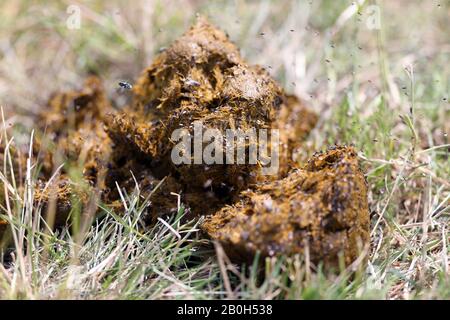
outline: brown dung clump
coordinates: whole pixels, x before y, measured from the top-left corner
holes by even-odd
[[[241,193],[241,201],[231,206],[227,206],[208,218],[201,227],[210,237],[221,242],[229,255],[240,260],[252,257],[259,250],[264,257],[283,254],[304,253],[307,246],[312,261],[316,262],[323,261],[327,264],[336,264],[340,251],[344,253],[344,260],[347,265],[358,257],[363,246],[369,239],[369,223],[367,199],[367,188],[363,174],[359,168],[355,150],[351,147],[336,147],[312,157],[304,168],[293,171],[285,179],[258,184],[254,189]]]
[[[123,209],[118,188],[131,193],[138,183],[142,198],[150,198],[150,205],[143,220],[150,224],[159,216],[173,214],[177,211],[175,194],[179,194],[187,208],[187,218],[206,215],[202,228],[208,236],[221,242],[234,259],[249,261],[258,250],[266,255],[303,253],[307,245],[314,261],[336,262],[338,254],[342,249],[347,264],[358,256],[360,242],[365,243],[368,239],[368,216],[366,187],[353,147],[339,147],[315,156],[302,168],[293,160],[294,153],[301,152],[302,143],[317,121],[317,115],[304,106],[296,97],[285,93],[263,68],[249,65],[240,56],[238,48],[229,40],[227,35],[200,17],[194,26],[156,57],[152,65],[143,72],[133,89],[132,103],[120,112],[113,110],[105,95],[100,80],[94,76],[88,79],[83,90],[54,95],[38,120],[45,134],[38,136],[34,150],[43,166],[35,197],[47,207],[54,198],[57,216],[56,224],[64,224],[72,204],[71,195],[76,194],[79,201],[84,205],[98,193],[102,201],[119,212]],[[172,136],[175,129],[183,129],[193,137],[195,131],[194,121],[202,121],[201,133],[211,128],[224,135],[227,129],[241,130],[278,129],[280,134],[279,173],[269,177],[261,175],[261,164],[193,164],[192,155],[185,156],[189,163],[173,164],[171,154],[177,143]],[[74,181],[69,169],[73,165],[82,170],[83,181]],[[51,186],[44,184],[62,163],[69,164],[63,167]],[[225,155],[228,141],[216,141]],[[244,145],[248,155],[250,141]],[[203,142],[203,148],[212,141]]]
[[[44,175],[49,176],[61,164],[69,162],[79,162],[83,167],[83,175],[92,185],[96,183],[99,176],[106,166],[111,150],[109,138],[104,130],[103,120],[107,112],[111,112],[111,106],[106,97],[101,81],[96,77],[92,76],[86,80],[84,88],[79,91],[73,91],[57,94],[50,99],[48,106],[41,114],[37,120],[44,134],[36,140],[35,148],[43,165],[42,171]]]
[[[47,108],[45,108],[37,119],[42,133],[36,139],[34,143],[34,150],[38,160],[42,166],[39,179],[35,188],[35,201],[43,205],[44,213],[52,199],[55,199],[56,225],[63,225],[66,221],[74,200],[78,201],[82,204],[86,204],[92,195],[94,187],[107,193],[108,189],[105,183],[105,176],[108,169],[111,150],[111,142],[104,129],[103,120],[107,112],[111,112],[111,106],[107,98],[100,79],[92,75],[86,80],[83,88],[78,91],[71,91],[57,94],[50,98]],[[82,173],[84,181],[74,181],[65,167],[78,167]],[[62,166],[50,185],[46,182],[51,178],[59,166]]]
[[[215,129],[224,134],[226,129],[239,129],[245,131],[251,128],[260,129],[269,128],[281,104],[282,91],[270,76],[260,68],[248,66],[242,59],[237,48],[230,42],[225,34],[200,18],[194,26],[171,46],[159,55],[151,66],[143,72],[134,89],[134,103],[126,111],[108,119],[107,124],[110,136],[122,150],[116,150],[120,153],[136,152],[156,169],[171,173],[191,188],[203,189],[206,184],[213,192],[226,193],[232,195],[245,188],[254,181],[258,165],[237,164],[229,165],[186,164],[176,165],[170,160],[171,151],[176,143],[170,138],[175,129],[185,128],[192,137],[194,134],[193,121],[201,121],[203,132],[209,129]],[[221,141],[223,153],[225,155],[225,145]],[[161,164],[170,164],[162,169]]]

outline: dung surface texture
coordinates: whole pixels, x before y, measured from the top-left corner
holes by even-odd
[[[312,261],[317,263],[322,261],[328,264],[336,264],[342,251],[346,265],[358,257],[369,238],[369,222],[367,200],[367,188],[363,174],[359,168],[355,150],[351,147],[334,147],[323,153],[313,156],[303,168],[291,171],[285,179],[258,184],[253,190],[242,192],[240,201],[234,205],[225,207],[215,214],[207,218],[202,227],[210,237],[221,242],[229,255],[239,260],[244,260],[259,251],[265,256],[296,253],[303,254],[308,250]]]

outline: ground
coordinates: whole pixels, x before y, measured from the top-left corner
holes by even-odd
[[[13,248],[3,252],[0,267],[0,298],[159,299],[178,298],[306,299],[450,299],[449,253],[450,145],[449,71],[450,37],[448,26],[450,7],[446,1],[196,1],[85,1],[61,1],[55,2],[15,0],[0,4],[0,103],[3,109],[2,148],[6,156],[0,177],[4,190],[5,205],[1,207],[0,217],[6,218],[16,212]],[[203,13],[229,34],[247,60],[261,64],[291,93],[296,94],[321,115],[318,124],[309,137],[299,160],[308,158],[315,151],[336,143],[355,144],[369,184],[369,202],[371,218],[371,242],[367,266],[362,259],[334,274],[312,265],[306,256],[271,259],[245,266],[230,264],[221,247],[201,238],[197,221],[182,224],[183,205],[170,221],[159,221],[153,229],[144,232],[137,227],[137,221],[147,203],[140,198],[139,191],[122,195],[126,211],[120,216],[100,207],[105,217],[92,225],[75,223],[72,230],[50,231],[44,227],[29,187],[40,164],[32,160],[12,172],[8,156],[26,158],[35,116],[53,92],[81,87],[88,74],[94,72],[104,80],[108,95],[120,107],[127,103],[127,93],[116,89],[119,81],[134,82],[158,51],[180,35],[194,21],[196,13]],[[16,195],[13,173],[25,187],[24,194]],[[77,8],[81,9],[80,29],[72,19]],[[91,213],[78,212],[79,217]]]

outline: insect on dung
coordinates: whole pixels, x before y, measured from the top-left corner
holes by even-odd
[[[188,86],[194,86],[196,87],[201,85],[198,81],[191,79],[190,80],[189,78],[185,80],[185,84]]]

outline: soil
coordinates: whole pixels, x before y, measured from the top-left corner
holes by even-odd
[[[222,243],[233,259],[249,261],[258,250],[265,256],[302,253],[308,248],[313,261],[337,262],[339,252],[343,251],[347,265],[356,258],[362,245],[368,241],[369,222],[367,202],[367,188],[353,147],[337,147],[315,155],[303,167],[293,160],[294,153],[302,152],[302,144],[317,122],[318,116],[294,96],[286,94],[263,68],[247,64],[226,34],[200,16],[194,26],[156,57],[152,65],[144,70],[132,90],[133,99],[129,106],[118,112],[111,107],[100,81],[95,75],[87,79],[84,87],[79,90],[54,95],[37,120],[41,129],[34,146],[35,155],[42,166],[36,189],[36,198],[46,209],[54,197],[56,205],[56,226],[69,223],[68,214],[73,203],[73,193],[84,206],[96,194],[107,205],[120,212],[122,205],[117,186],[130,193],[138,186],[143,198],[150,197],[151,204],[143,220],[151,225],[157,217],[177,212],[175,193],[180,194],[187,209],[187,218],[206,216],[202,229],[207,236]],[[171,136],[174,129],[185,128],[190,135],[194,135],[193,121],[202,121],[204,130],[212,128],[222,133],[229,129],[278,129],[280,134],[280,169],[275,176],[263,176],[261,164],[173,164],[171,153],[176,143]],[[76,180],[70,169],[75,166],[80,169],[82,179]],[[50,188],[45,183],[63,163]],[[222,152],[226,152],[226,145],[221,143]],[[245,144],[247,154],[250,147]]]

